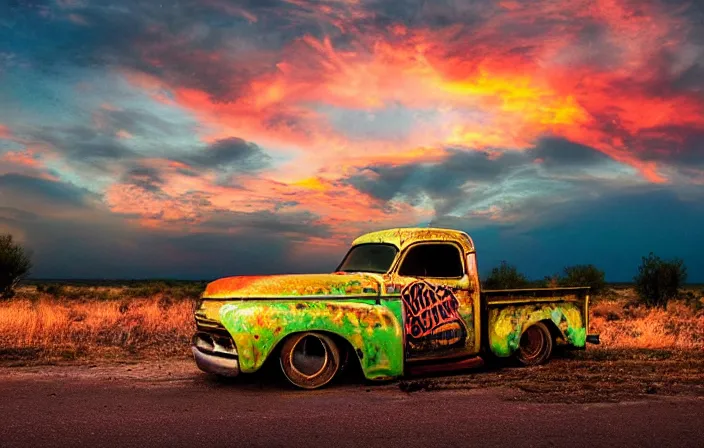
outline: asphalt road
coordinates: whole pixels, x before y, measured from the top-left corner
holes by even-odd
[[[511,389],[427,390],[404,392],[396,382],[384,385],[346,384],[318,391],[297,391],[275,384],[267,386],[254,382],[223,383],[211,380],[187,363],[175,368],[166,364],[128,367],[36,368],[28,372],[9,369],[0,370],[0,447],[74,446],[187,447],[360,447],[499,446],[522,447],[704,447],[704,399],[700,397],[660,397],[620,403],[544,404],[513,400],[515,392]]]

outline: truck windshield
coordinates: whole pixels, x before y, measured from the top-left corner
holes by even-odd
[[[398,250],[395,246],[388,244],[362,244],[352,247],[345,257],[340,265],[337,269],[337,272],[357,272],[386,273],[390,268],[396,256]]]

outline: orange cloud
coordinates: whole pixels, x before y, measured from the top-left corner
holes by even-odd
[[[44,163],[32,149],[26,149],[21,151],[11,151],[0,155],[0,175],[7,174],[17,174],[49,180],[59,180],[55,175],[47,171]]]
[[[320,217],[320,223],[342,229],[367,219],[379,224],[433,213],[401,204],[381,204],[339,181],[347,175],[369,165],[438,162],[447,157],[446,146],[457,146],[470,150],[487,150],[498,156],[501,149],[527,149],[545,135],[559,136],[588,146],[634,168],[649,182],[668,182],[661,163],[643,158],[643,136],[665,126],[704,127],[704,103],[700,96],[661,88],[666,74],[656,62],[660,50],[672,48],[684,40],[689,27],[673,11],[652,3],[610,0],[563,2],[503,2],[469,32],[461,23],[440,28],[392,24],[382,31],[362,24],[374,15],[358,2],[313,2],[294,0],[291,21],[315,18],[334,25],[346,38],[341,44],[331,36],[305,35],[285,45],[280,51],[256,58],[258,75],[234,81],[226,101],[204,87],[184,86],[168,77],[158,78],[129,71],[127,79],[156,97],[191,111],[201,122],[204,142],[236,136],[292,159],[254,178],[243,179],[237,188],[221,186],[209,173],[196,178],[171,173],[163,191],[167,199],[151,197],[141,200],[170,208],[173,220],[197,218],[188,202],[182,206],[168,202],[192,191],[202,192],[210,210],[273,211],[281,201],[297,202],[290,210],[311,212]],[[434,117],[412,116],[410,125],[393,138],[367,137],[351,138],[333,124],[330,110],[380,112],[392,106],[408,111],[431,111]],[[243,62],[224,52],[192,52],[188,63],[230,65],[234,74]],[[140,204],[130,205],[130,193],[116,188],[113,195],[116,210],[139,210]],[[584,23],[599,25],[593,48],[584,42]],[[256,22],[259,18],[218,1],[221,10]],[[155,66],[163,67],[156,47],[144,51]],[[497,220],[501,210],[487,209],[485,216]]]
[[[121,183],[111,185],[105,193],[105,201],[112,212],[134,216],[140,224],[150,227],[158,226],[173,227],[202,225],[219,212],[250,213],[268,212],[285,215],[289,213],[310,213],[316,217],[310,225],[330,227],[338,238],[351,238],[362,228],[387,224],[394,225],[405,221],[429,218],[433,211],[422,207],[414,207],[402,202],[387,203],[360,192],[350,185],[321,178],[308,179],[299,182],[285,183],[260,176],[245,176],[237,178],[237,185],[218,184],[213,174],[205,172],[198,176],[182,174],[183,165],[160,159],[150,159],[144,162],[144,166],[157,169],[163,182],[158,185],[158,192],[135,184]]]
[[[9,139],[11,138],[11,134],[9,129],[5,126],[1,124],[0,125],[0,139]]]
[[[40,162],[30,153],[26,151],[18,151],[14,152],[8,152],[2,155],[0,158],[3,162],[11,163],[22,166],[36,168],[41,166]]]

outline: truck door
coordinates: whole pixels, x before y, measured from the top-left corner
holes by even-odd
[[[466,261],[461,247],[455,243],[447,241],[438,242],[420,242],[409,246],[401,256],[394,282],[401,285],[401,297],[404,309],[404,328],[406,335],[406,357],[410,360],[434,359],[475,353],[475,325],[473,301],[473,283],[467,272]]]

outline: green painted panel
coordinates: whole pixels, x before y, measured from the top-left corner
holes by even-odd
[[[518,348],[523,331],[534,323],[544,320],[551,320],[564,335],[568,343],[576,347],[584,347],[586,340],[586,331],[581,309],[577,304],[569,302],[560,302],[556,303],[511,305],[489,308],[489,341],[492,352],[499,357],[508,357]]]
[[[380,305],[373,300],[354,300],[254,300],[225,302],[219,312],[221,322],[230,333],[237,347],[241,371],[246,373],[257,371],[281,340],[292,333],[306,331],[325,331],[339,335],[349,341],[359,358],[364,375],[369,379],[385,379],[403,375],[403,332],[400,300],[382,300]]]

